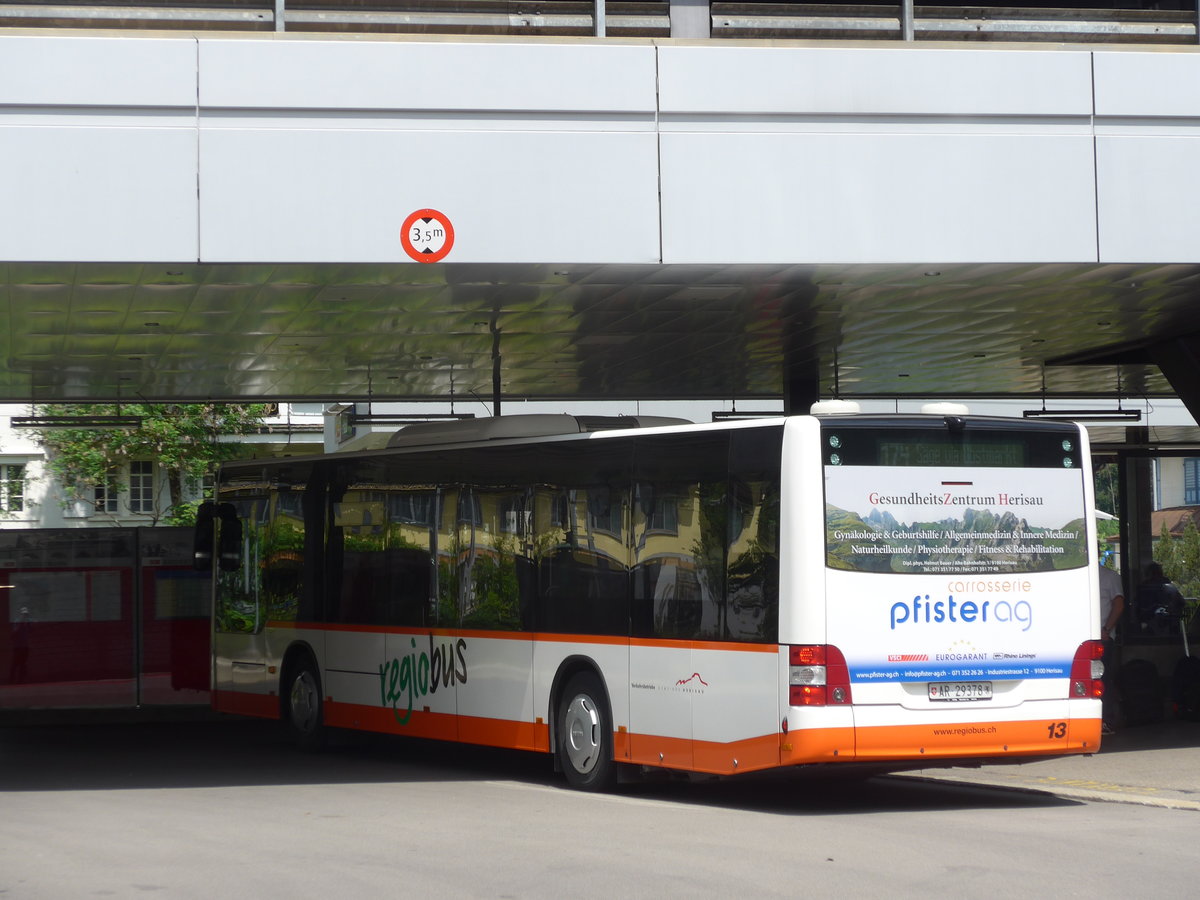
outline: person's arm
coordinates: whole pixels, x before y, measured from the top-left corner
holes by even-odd
[[[1123,612],[1125,605],[1124,595],[1118,593],[1113,597],[1111,609],[1107,620],[1104,624],[1103,635],[1107,637],[1112,634]]]

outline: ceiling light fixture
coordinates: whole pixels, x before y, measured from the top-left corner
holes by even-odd
[[[15,416],[10,419],[11,426],[15,428],[48,429],[125,430],[138,428],[142,425],[143,417],[130,415],[43,415],[41,416]]]
[[[1022,411],[1025,418],[1046,418],[1071,420],[1132,422],[1141,420],[1141,411],[1136,409],[1124,409],[1121,404],[1122,383],[1121,366],[1116,366],[1116,383],[1117,407],[1113,409],[1084,408],[1052,410],[1046,408],[1046,371],[1043,363],[1042,372],[1042,408]]]
[[[1022,415],[1027,418],[1046,418],[1076,420],[1101,421],[1105,420],[1116,421],[1141,421],[1141,411],[1134,409],[1124,409],[1119,407],[1115,409],[1067,409],[1057,410],[1045,409],[1025,410]]]

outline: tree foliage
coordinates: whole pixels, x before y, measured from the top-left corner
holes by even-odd
[[[1119,511],[1119,470],[1117,464],[1112,462],[1108,462],[1099,465],[1095,468],[1093,478],[1094,486],[1095,504],[1097,508],[1112,515],[1117,515]]]
[[[1154,559],[1161,564],[1165,575],[1177,586],[1185,598],[1200,598],[1200,532],[1194,522],[1189,521],[1180,535],[1172,535],[1164,524],[1158,540],[1154,544]]]
[[[93,498],[96,487],[106,485],[122,491],[121,483],[112,481],[112,473],[132,461],[153,461],[166,472],[171,504],[162,517],[167,523],[183,524],[194,518],[194,504],[184,504],[183,485],[193,485],[215,470],[219,462],[246,454],[244,444],[218,440],[218,436],[243,435],[255,429],[269,412],[268,404],[163,403],[121,404],[119,414],[142,417],[141,427],[133,429],[49,429],[36,432],[37,439],[47,452],[47,468],[63,486],[68,500]],[[37,410],[39,415],[111,415],[119,413],[116,404],[45,405]]]

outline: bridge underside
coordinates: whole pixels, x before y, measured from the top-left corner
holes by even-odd
[[[124,400],[779,399],[792,411],[819,397],[1180,397],[1200,412],[1200,324],[1192,311],[1200,273],[1200,185],[1195,178],[1200,92],[1161,88],[1200,83],[1197,54],[1057,48],[735,46],[662,40],[539,42],[346,37],[251,39],[219,34],[126,36],[0,33],[0,195],[7,201],[0,232],[0,403]]]
[[[1193,299],[1200,276],[1199,265],[616,265],[388,264],[286,265],[9,263],[0,265],[0,307],[7,326],[0,334],[0,401],[395,398],[404,399],[492,398],[498,387],[502,398],[766,398],[815,394],[868,397],[1009,396],[1196,396],[1186,335],[1196,330]]]

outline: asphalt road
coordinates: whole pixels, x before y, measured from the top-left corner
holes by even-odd
[[[344,736],[322,755],[306,755],[292,749],[269,723],[225,719],[219,722],[0,726],[0,897],[313,898],[403,897],[472,898],[816,896],[873,897],[1191,897],[1200,867],[1195,858],[1195,812],[1059,798],[1051,794],[890,777],[856,780],[789,773],[700,782],[669,780],[622,786],[616,794],[601,796],[567,791],[542,756],[367,736]]]

